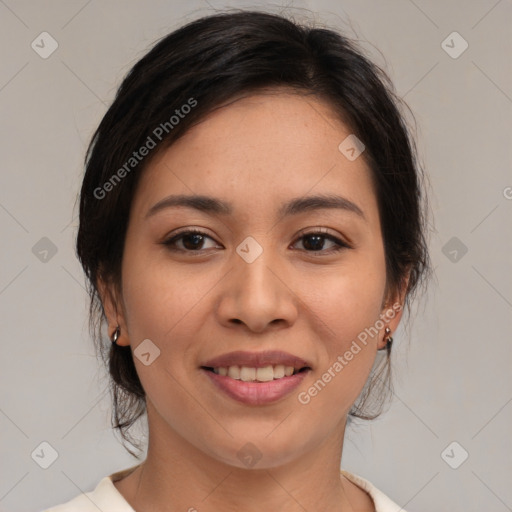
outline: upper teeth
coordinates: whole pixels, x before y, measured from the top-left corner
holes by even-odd
[[[273,366],[271,365],[259,368],[233,365],[235,366],[213,368],[214,373],[224,376],[228,376],[234,379],[241,380],[246,382],[257,381],[264,382],[269,381],[287,376],[291,376],[294,372],[294,367],[292,366],[277,365]]]

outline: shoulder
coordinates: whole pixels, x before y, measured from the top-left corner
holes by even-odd
[[[42,512],[98,512],[98,510],[116,510],[116,512],[135,512],[133,509],[115,487],[113,482],[117,480],[119,476],[130,472],[134,468],[130,468],[102,478],[93,490],[88,492],[83,493],[66,502],[41,511]]]
[[[367,480],[357,475],[351,473],[345,470],[341,470],[341,474],[353,483],[367,492],[374,502],[375,512],[406,512],[403,508],[394,502],[380,490]]]

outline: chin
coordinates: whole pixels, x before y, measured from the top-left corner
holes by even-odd
[[[258,434],[252,436],[247,432],[242,436],[235,436],[226,440],[226,444],[216,443],[214,448],[209,451],[214,458],[230,466],[241,469],[258,470],[277,468],[291,462],[299,456],[300,452],[305,451],[306,447],[302,444],[304,440],[303,434],[300,438],[294,439],[284,431],[278,436],[272,437],[260,428]]]

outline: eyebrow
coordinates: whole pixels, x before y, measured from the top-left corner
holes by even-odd
[[[278,211],[278,218],[281,219],[285,217],[299,214],[304,212],[313,211],[321,209],[339,209],[354,213],[366,221],[366,217],[360,207],[353,202],[341,196],[325,194],[294,198],[282,205]],[[145,217],[146,219],[165,209],[175,207],[185,207],[197,210],[206,213],[216,215],[231,215],[234,210],[232,204],[210,196],[202,195],[171,195],[160,200],[149,209]]]

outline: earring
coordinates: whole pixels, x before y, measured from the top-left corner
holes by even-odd
[[[120,329],[119,325],[118,325],[115,330],[111,339],[112,343],[117,346],[117,341],[119,337],[120,333]]]
[[[377,350],[383,350],[386,348],[389,350],[391,347],[392,342],[393,344],[393,339],[390,335],[391,333],[391,329],[388,327],[386,327],[385,332],[386,336],[384,339],[385,343],[386,341],[386,346]]]

